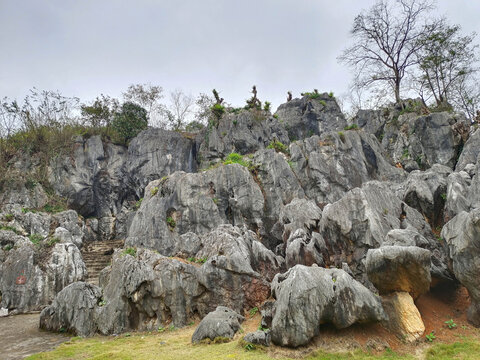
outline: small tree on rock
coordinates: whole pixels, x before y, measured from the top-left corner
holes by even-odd
[[[148,127],[148,122],[147,111],[140,106],[131,102],[126,102],[121,106],[121,111],[116,113],[113,121],[112,126],[122,142],[127,143],[131,139],[138,135],[138,133]]]

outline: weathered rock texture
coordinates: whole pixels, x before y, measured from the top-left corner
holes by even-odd
[[[431,278],[430,274],[431,254],[429,250],[420,248],[415,246],[384,246],[380,248],[368,250],[366,258],[366,269],[368,277],[381,294],[387,294],[393,292],[407,292],[415,299],[429,290]]]
[[[52,331],[66,331],[75,335],[82,336],[89,336],[94,335],[97,330],[96,319],[98,304],[101,300],[101,289],[96,286],[82,282],[77,282],[68,286],[59,292],[53,303],[41,312],[40,321],[40,328]]]
[[[345,328],[357,322],[361,323],[372,321],[378,321],[384,319],[385,315],[379,298],[345,272],[338,269],[326,269],[318,267],[308,267],[297,265],[284,274],[277,275],[272,283],[272,296],[276,299],[273,310],[273,316],[271,326],[271,332],[272,340],[275,344],[283,346],[297,347],[307,343],[318,334],[321,324],[326,323],[331,323],[338,328]]]
[[[449,256],[452,260],[453,272],[458,280],[467,288],[471,298],[471,305],[467,315],[470,322],[476,326],[480,326],[480,267],[478,255],[480,248],[480,209],[475,209],[469,213],[463,211],[455,217],[444,226],[441,235],[445,240],[448,246]]]
[[[240,329],[240,325],[245,318],[227,307],[220,306],[214,311],[205,316],[196,329],[192,336],[192,343],[197,343],[205,339],[215,340],[217,338],[227,338],[232,339],[237,331]]]
[[[383,308],[388,316],[388,320],[384,321],[384,325],[391,331],[395,333],[402,341],[413,342],[421,338],[425,331],[425,327],[419,311],[415,305],[412,297],[407,292],[396,292],[392,294],[382,297]]]

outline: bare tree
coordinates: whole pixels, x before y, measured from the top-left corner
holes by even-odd
[[[100,94],[90,105],[86,104],[82,104],[80,107],[82,116],[86,125],[94,127],[109,126],[115,114],[120,107],[118,100],[107,95]]]
[[[356,87],[368,88],[378,84],[385,84],[392,89],[397,103],[401,103],[401,90],[402,80],[406,74],[407,69],[417,64],[417,59],[415,55],[421,45],[418,40],[424,33],[433,31],[436,26],[435,22],[426,23],[425,16],[433,7],[432,1],[426,0],[397,0],[393,3],[385,0],[380,0],[366,12],[362,13],[355,18],[351,34],[354,40],[354,45],[346,49],[338,59],[342,62],[352,67],[358,75],[355,82]]]
[[[180,88],[170,92],[170,104],[166,107],[163,110],[164,117],[168,123],[169,127],[176,130],[184,129],[187,123],[188,119],[192,112],[194,103],[194,98],[190,95],[186,95]]]

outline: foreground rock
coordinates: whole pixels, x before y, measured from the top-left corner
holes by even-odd
[[[270,330],[263,331],[261,330],[257,330],[257,331],[249,333],[246,334],[243,339],[246,343],[250,343],[252,344],[264,346],[270,346],[271,339]]]
[[[384,246],[380,248],[368,250],[366,260],[366,268],[368,277],[381,294],[387,294],[393,292],[408,292],[415,299],[429,290],[431,279],[430,273],[431,253],[429,250],[420,248],[415,246]]]
[[[380,321],[386,317],[379,298],[345,272],[338,269],[326,269],[318,267],[308,267],[297,265],[285,273],[277,275],[272,283],[272,294],[275,299],[271,329],[272,340],[275,344],[283,346],[297,347],[307,343],[319,333],[320,326],[325,323],[331,323],[338,328],[345,328],[357,322],[362,323],[372,321]]]
[[[384,326],[397,335],[401,339],[408,342],[413,342],[419,339],[425,331],[425,327],[420,314],[414,303],[413,299],[407,292],[396,292],[392,294],[382,297],[382,303],[386,313],[388,316],[388,321],[384,321]]]
[[[68,286],[59,292],[53,303],[42,311],[40,318],[40,328],[43,329],[57,332],[61,331],[70,333],[79,336],[93,336],[97,330],[96,319],[98,304],[101,299],[101,289],[96,286],[82,282],[77,282]]]
[[[192,336],[192,343],[197,343],[205,339],[215,340],[217,338],[225,338],[232,339],[241,326],[240,324],[244,321],[244,317],[238,314],[234,311],[226,307],[220,306],[214,311],[205,316],[196,329]]]
[[[441,235],[445,240],[448,246],[449,256],[452,261],[453,268],[453,272],[462,285],[466,287],[471,298],[471,305],[468,310],[467,317],[470,322],[476,326],[480,326],[480,265],[478,261],[478,254],[480,247],[480,209],[476,208],[469,213],[463,211],[455,217],[444,226]]]
[[[22,313],[41,309],[52,301],[58,292],[71,283],[85,279],[86,275],[86,268],[78,249],[73,243],[60,243],[49,245],[46,241],[35,245],[27,238],[17,235],[10,231],[0,230],[0,244],[3,249],[10,249],[6,251],[0,249],[0,292],[2,296],[0,307],[6,308],[15,313]]]

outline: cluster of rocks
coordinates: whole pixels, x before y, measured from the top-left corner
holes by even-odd
[[[50,165],[50,182],[59,195],[67,197],[69,205],[88,220],[82,220],[74,210],[54,215],[21,212],[21,206],[40,207],[45,200],[40,187],[2,193],[4,216],[11,212],[13,217],[7,223],[19,233],[0,230],[0,287],[3,307],[25,311],[42,308],[41,328],[57,331],[62,328],[78,335],[113,334],[131,330],[151,330],[171,324],[178,328],[202,317],[192,341],[233,337],[240,327],[244,314],[254,307],[262,309],[262,330],[245,335],[245,342],[264,345],[274,344],[295,347],[307,344],[327,322],[340,329],[356,323],[380,322],[407,341],[416,341],[426,330],[414,301],[437,283],[460,283],[468,289],[473,302],[468,314],[471,323],[480,325],[479,271],[475,258],[480,213],[477,170],[480,136],[478,131],[469,136],[469,124],[458,114],[440,113],[420,115],[399,110],[360,112],[349,127],[334,98],[324,93],[315,98],[305,97],[281,105],[274,116],[263,111],[243,111],[227,114],[194,137],[157,129],[146,129],[126,147],[104,142],[98,137],[76,139],[72,155],[54,159]],[[85,283],[85,267],[78,250],[85,242],[107,240],[113,238],[126,238],[125,248],[114,251],[112,263],[101,272],[98,286]],[[44,243],[53,238],[61,240],[46,251],[29,241],[28,234],[40,234]],[[223,159],[234,151],[244,158],[238,163],[223,165]],[[14,280],[24,270],[29,286],[21,288]],[[35,304],[25,303],[40,288],[42,293]],[[285,148],[275,149],[275,143],[282,142]],[[19,294],[28,287],[30,294]]]

